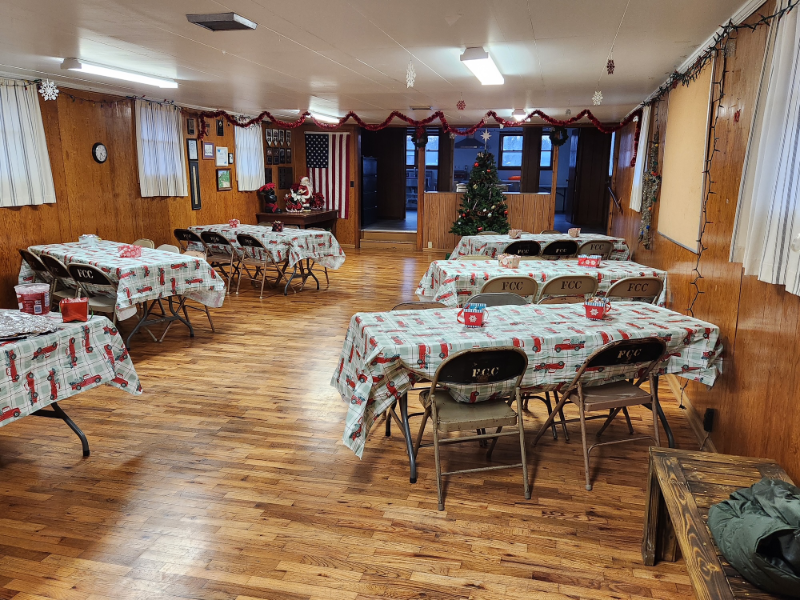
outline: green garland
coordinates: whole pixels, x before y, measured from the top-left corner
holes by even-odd
[[[657,200],[661,181],[661,176],[658,172],[658,161],[659,133],[657,127],[651,142],[648,155],[649,159],[649,167],[644,176],[643,187],[643,194],[641,212],[641,221],[639,235],[639,241],[646,249],[650,249],[652,241],[651,230],[652,212],[654,204]]]

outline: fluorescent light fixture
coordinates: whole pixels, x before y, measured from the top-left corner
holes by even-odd
[[[312,117],[319,121],[332,124],[338,124],[340,119],[339,117],[336,117],[319,113],[312,113]]]
[[[481,47],[472,47],[465,50],[460,59],[472,72],[480,81],[484,85],[500,85],[504,83],[504,79],[494,62],[487,52]]]
[[[62,62],[61,69],[68,70],[97,75],[156,86],[162,88],[177,88],[178,84],[175,80],[160,78],[117,69],[87,62],[83,60],[74,58],[67,58]]]
[[[257,24],[233,12],[227,13],[205,14],[187,14],[186,16],[188,21],[202,27],[212,31],[249,30],[256,30]]]
[[[523,109],[515,109],[512,113],[512,117],[517,121],[523,121],[527,116],[527,112]]]

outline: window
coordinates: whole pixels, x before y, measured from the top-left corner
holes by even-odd
[[[258,124],[248,128],[234,127],[235,139],[235,152],[237,187],[239,191],[255,191],[265,184],[265,171],[264,166],[265,162],[261,128]]]
[[[140,189],[142,197],[179,196],[188,196],[188,191],[185,163],[184,144],[182,133],[182,118],[180,109],[174,106],[164,105],[137,99],[135,103],[136,119],[136,130]]]
[[[27,81],[5,80],[0,83],[0,207],[14,207],[26,205],[39,205],[56,201],[52,174],[36,86]]]
[[[519,169],[522,165],[522,159],[523,137],[521,134],[501,134],[500,139],[500,168],[506,168]]]
[[[540,162],[540,169],[547,170],[552,170],[552,158],[553,152],[552,143],[549,137],[549,134],[542,134]]]
[[[429,134],[428,141],[425,148],[426,163],[426,167],[438,167],[439,136]],[[412,136],[410,134],[406,136],[406,167],[412,167],[416,166],[417,152],[412,140]]]

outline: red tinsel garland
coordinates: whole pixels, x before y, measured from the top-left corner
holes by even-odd
[[[504,126],[519,126],[519,121],[501,118],[495,111],[489,111],[476,125],[464,129],[451,126],[442,111],[437,111],[422,120],[415,120],[398,111],[394,111],[380,124],[367,124],[355,113],[350,111],[335,124],[320,122],[307,111],[301,114],[299,118],[293,122],[283,121],[272,116],[269,111],[264,111],[254,118],[243,122],[225,111],[219,111],[207,111],[199,113],[199,140],[203,139],[205,135],[207,118],[223,118],[233,125],[239,127],[247,127],[267,121],[285,129],[295,129],[304,124],[307,120],[312,122],[319,128],[325,130],[335,130],[344,125],[351,119],[367,131],[377,131],[388,127],[394,119],[398,119],[417,129],[420,134],[424,128],[438,119],[445,133],[466,136],[471,136],[491,119]],[[573,124],[585,117],[600,131],[607,134],[620,130],[642,114],[642,109],[636,110],[616,125],[603,125],[592,113],[589,109],[585,109],[569,119],[563,120],[556,119],[537,109],[528,114],[526,119],[537,117],[551,125],[565,127]],[[634,135],[633,153],[630,166],[635,166],[641,123],[637,118]]]

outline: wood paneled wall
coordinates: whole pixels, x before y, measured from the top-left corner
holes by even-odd
[[[453,251],[461,237],[449,232],[456,218],[463,194],[453,192],[443,193],[424,193],[425,215],[423,231],[423,249],[427,250],[430,241],[433,250]],[[509,208],[509,220],[511,227],[530,232],[537,232],[554,227],[554,197],[550,194],[507,194],[506,197]]]
[[[360,207],[359,202],[360,194],[361,170],[359,156],[359,127],[347,125],[337,131],[349,132],[350,174],[351,187],[349,187],[349,219],[339,219],[336,226],[336,238],[343,247],[358,247],[360,239]],[[306,166],[305,141],[305,132],[322,131],[313,126],[304,125],[292,131],[292,161],[295,183],[308,174],[308,170]],[[274,174],[277,178],[277,167]],[[280,192],[282,197],[284,192]]]
[[[235,216],[245,223],[255,223],[256,193],[234,191],[217,192],[214,161],[200,161],[202,210],[192,212],[190,198],[141,198],[139,186],[133,103],[122,98],[69,90],[78,99],[74,101],[62,93],[56,101],[40,101],[55,186],[57,202],[53,205],[0,209],[0,307],[16,306],[13,291],[20,265],[17,249],[36,244],[76,241],[81,234],[94,233],[105,239],[130,242],[143,237],[153,239],[156,244],[174,243],[172,229],[190,225],[224,222]],[[109,150],[109,159],[102,165],[92,160],[91,149],[95,142],[103,142]],[[212,127],[211,139],[215,144],[226,145],[235,155],[233,133],[227,126],[224,137],[217,138]],[[80,99],[117,101],[117,104],[95,104]]]
[[[718,411],[711,438],[719,452],[776,459],[794,479],[800,478],[800,419],[797,412],[797,400],[800,378],[796,366],[800,361],[800,297],[786,293],[784,287],[762,283],[753,276],[743,275],[742,264],[728,262],[742,166],[753,115],[754,102],[768,29],[761,27],[754,31],[740,30],[737,35],[735,54],[727,60],[726,93],[717,127],[718,152],[713,162],[711,174],[713,194],[708,206],[708,225],[702,241],[706,247],[699,266],[701,295],[694,306],[695,316],[720,325],[724,347],[724,373],[712,389],[691,382],[685,390],[693,406],[701,415],[707,407]],[[694,294],[690,285],[696,255],[655,233],[652,247],[649,251],[634,243],[638,236],[639,214],[629,209],[632,169],[628,166],[632,151],[633,127],[629,126],[619,136],[614,185],[624,209],[623,215],[611,209],[611,234],[625,237],[633,248],[636,261],[669,271],[669,306],[675,310],[685,313]],[[658,106],[659,128],[663,139],[668,103],[667,99]],[[658,207],[656,203],[652,230],[657,231]],[[769,1],[756,13],[774,10]]]

